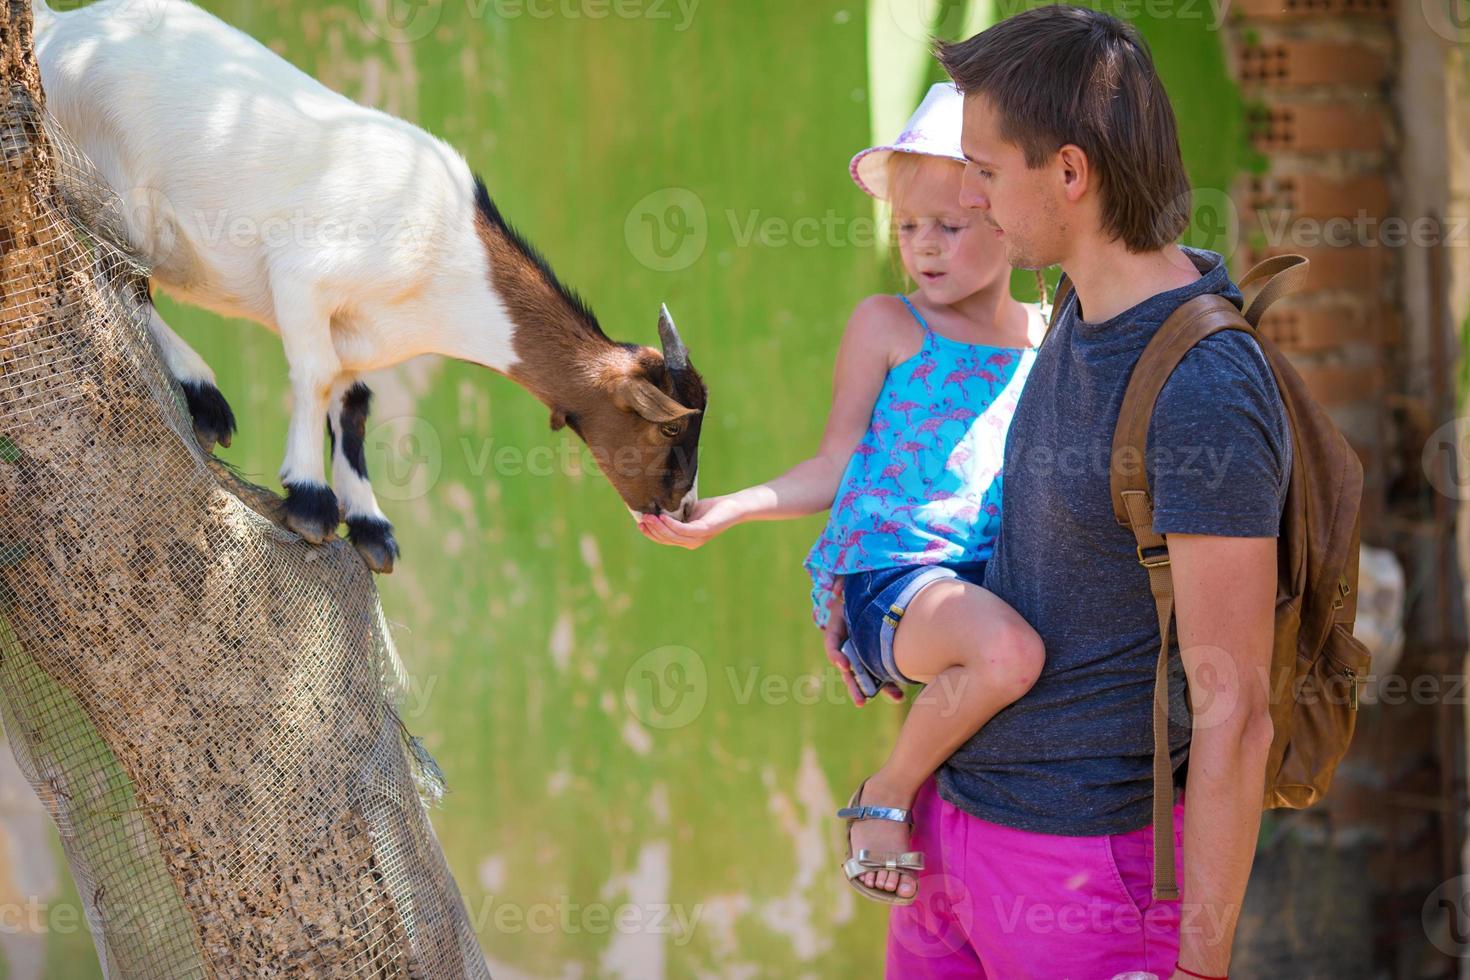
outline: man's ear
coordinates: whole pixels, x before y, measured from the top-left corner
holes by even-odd
[[[1075,202],[1081,198],[1090,185],[1090,163],[1084,150],[1074,144],[1065,144],[1058,152],[1060,165],[1065,186],[1065,193],[1069,201]]]

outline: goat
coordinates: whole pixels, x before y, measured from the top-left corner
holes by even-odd
[[[182,300],[227,316],[255,320],[281,336],[294,403],[281,473],[288,527],[313,544],[329,540],[345,517],[350,539],[374,571],[391,572],[399,548],[367,478],[363,442],[371,394],[357,376],[428,352],[469,361],[506,375],[550,408],[552,430],[568,427],[581,438],[632,514],[668,512],[683,517],[697,496],[697,447],[708,392],[665,308],[658,321],[661,349],[609,340],[588,307],[501,214],[483,182],[454,148],[422,129],[333,92],[245,34],[184,0],[104,0],[60,13],[35,0],[36,54],[51,113],[122,201],[128,242],[144,256],[156,285]],[[229,446],[237,424],[210,366],[160,318],[144,283],[152,333],[184,395],[201,447]],[[326,483],[323,418],[331,434],[333,491]]]

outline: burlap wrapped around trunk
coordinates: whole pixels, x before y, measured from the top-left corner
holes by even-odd
[[[432,766],[405,732],[394,707],[401,674],[370,573],[345,542],[312,548],[278,525],[278,497],[238,479],[199,449],[180,395],[147,332],[141,268],[119,235],[116,207],[86,164],[48,122],[32,53],[29,0],[0,0],[0,416],[0,715],[22,768],[56,821],[107,976],[129,978],[238,977],[489,977],[461,899],[430,826],[422,796]]]

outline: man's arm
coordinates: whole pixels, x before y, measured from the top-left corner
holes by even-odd
[[[1228,969],[1234,935],[1255,852],[1261,816],[1267,757],[1274,730],[1269,715],[1267,682],[1272,652],[1277,573],[1277,539],[1168,534],[1180,649],[1189,684],[1194,721],[1189,755],[1183,840],[1183,880],[1179,964],[1201,975],[1224,976]]]

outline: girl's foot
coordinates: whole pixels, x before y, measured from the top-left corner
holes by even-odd
[[[897,855],[908,851],[911,833],[911,822],[870,818],[854,820],[849,827],[850,854],[856,856],[865,850],[874,855]],[[906,811],[912,806],[914,792],[888,789],[876,775],[864,783],[853,805],[859,807],[889,808]],[[855,879],[870,888],[895,894],[898,898],[910,900],[917,894],[918,884],[915,874],[907,870],[870,870]]]

